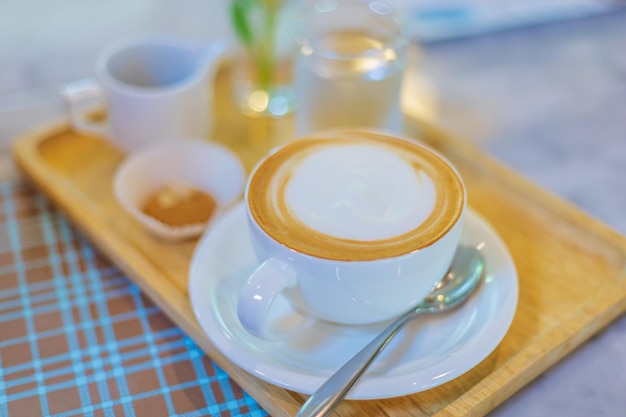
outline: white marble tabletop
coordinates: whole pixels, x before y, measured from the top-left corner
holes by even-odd
[[[438,120],[446,129],[479,145],[486,151],[528,178],[600,219],[621,233],[626,234],[626,61],[626,12],[606,16],[540,26],[470,38],[424,45],[421,69],[435,98]],[[25,130],[64,116],[56,92],[61,83],[93,74],[92,65],[98,50],[116,37],[149,31],[173,33],[204,39],[225,32],[225,2],[193,0],[154,3],[149,0],[97,2],[10,0],[0,5],[0,179],[15,175],[7,152],[12,139]],[[626,317],[622,316],[594,337],[493,411],[491,415],[505,417],[554,415],[563,416],[626,416]]]

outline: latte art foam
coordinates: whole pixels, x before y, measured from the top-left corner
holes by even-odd
[[[429,246],[445,234],[460,218],[465,202],[464,188],[456,171],[437,154],[414,142],[371,132],[335,132],[335,133],[296,140],[285,145],[269,156],[254,170],[247,191],[248,207],[257,224],[274,239],[295,250],[317,257],[340,260],[367,260],[398,256]]]
[[[392,238],[417,227],[432,213],[436,197],[433,182],[424,171],[418,172],[411,167],[410,161],[382,146],[368,144],[338,145],[314,150],[292,169],[292,174],[286,185],[285,196],[273,195],[277,199],[284,198],[286,205],[296,218],[312,229],[338,238],[368,241]]]

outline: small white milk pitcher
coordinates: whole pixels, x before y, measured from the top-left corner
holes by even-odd
[[[64,87],[62,94],[71,124],[78,132],[106,137],[117,147],[126,152],[131,152],[164,140],[186,137],[207,137],[212,126],[212,83],[219,58],[226,46],[216,42],[205,44],[171,36],[159,36],[146,36],[118,41],[101,52],[96,62],[96,80],[90,79],[79,80]],[[86,115],[87,106],[97,103],[101,106],[104,100],[108,118],[103,121],[90,120]]]

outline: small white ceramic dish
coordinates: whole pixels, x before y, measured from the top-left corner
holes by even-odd
[[[245,170],[241,162],[235,154],[224,146],[202,139],[176,139],[130,154],[118,169],[113,180],[114,193],[121,206],[157,237],[171,242],[199,236],[213,220],[241,197],[244,188],[246,177]],[[208,222],[190,224],[182,226],[170,226],[144,213],[140,208],[154,191],[169,184],[181,184],[192,187],[209,194],[216,200],[216,207]]]
[[[258,264],[249,239],[244,206],[240,203],[228,211],[201,238],[192,259],[189,277],[189,292],[192,306],[199,324],[216,347],[233,362],[257,377],[290,390],[310,394],[386,326],[388,322],[373,325],[353,326],[338,325],[319,320],[302,332],[286,341],[270,342],[256,338],[246,331],[238,321],[236,304],[239,293],[247,278]],[[486,278],[480,290],[459,309],[443,314],[425,316],[410,323],[395,337],[349,395],[350,399],[370,399],[400,396],[422,391],[440,385],[457,377],[474,367],[495,349],[508,330],[516,310],[518,295],[518,281],[513,261],[505,245],[492,227],[468,207],[461,242],[478,248],[486,260]]]

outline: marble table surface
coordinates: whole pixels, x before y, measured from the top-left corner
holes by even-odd
[[[490,154],[539,185],[569,201],[626,235],[626,60],[626,13],[614,13],[609,15],[423,45],[421,70],[433,99],[438,122],[447,130],[477,144]],[[111,0],[103,11],[94,13],[94,2],[87,2],[71,14],[45,8],[35,15],[28,13],[30,1],[0,4],[0,22],[4,7],[14,14],[29,14],[30,32],[16,19],[1,28],[0,49],[0,179],[16,175],[7,152],[13,137],[32,126],[62,117],[63,110],[55,91],[61,83],[92,74],[92,63],[98,49],[116,35],[156,30],[204,38],[224,30],[223,20],[214,18],[219,11],[198,0],[185,0],[186,12],[182,13],[181,3],[163,2],[157,12],[148,0],[137,0],[120,15],[114,9],[130,3],[120,0]],[[626,412],[626,316],[623,316],[493,411],[492,416],[504,417],[556,415],[563,416],[619,416]]]

